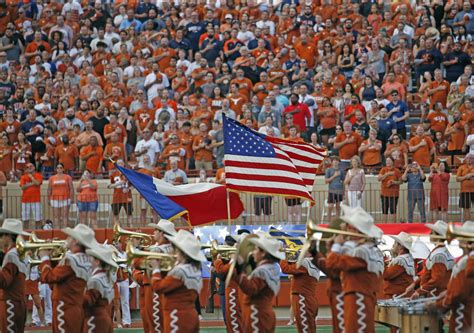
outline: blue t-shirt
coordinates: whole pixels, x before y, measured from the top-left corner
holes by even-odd
[[[194,52],[199,50],[199,41],[200,37],[204,32],[205,30],[203,24],[199,22],[197,23],[190,23],[186,25],[186,29],[187,33],[186,32],[186,37],[189,41]]]
[[[394,112],[390,117],[391,119],[395,121],[394,119],[395,117],[399,118],[404,116],[405,112],[409,111],[407,106],[405,102],[401,101],[398,101],[397,105],[392,102],[389,103],[386,108],[389,112],[393,109],[397,107],[399,107],[398,111]],[[397,129],[404,128],[405,126],[405,120],[399,122],[395,122]]]
[[[395,123],[391,118],[386,118],[388,119],[381,119],[377,120],[378,125],[380,130],[384,132],[388,133],[389,137],[391,134],[393,129],[397,129],[397,125]]]
[[[325,172],[325,177],[326,179],[331,177],[335,174],[336,170],[340,172],[339,177],[337,177],[331,181],[328,185],[328,189],[330,193],[342,194],[344,191],[343,178],[343,174],[340,169],[328,168]]]

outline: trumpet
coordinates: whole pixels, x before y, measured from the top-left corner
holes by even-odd
[[[137,238],[141,239],[141,246],[144,247],[148,247],[153,244],[153,236],[145,233],[136,232],[127,230],[121,228],[119,224],[115,224],[113,228],[113,240],[114,242],[118,241],[121,237]]]
[[[314,233],[318,232],[331,233],[331,234],[348,236],[353,237],[366,238],[370,239],[375,238],[361,233],[342,230],[336,229],[327,228],[318,226],[313,224],[307,228],[311,228],[311,237]],[[328,240],[331,238],[322,238],[322,241]]]
[[[176,256],[174,255],[162,253],[153,252],[138,250],[130,243],[128,243],[126,248],[127,260],[128,265],[131,266],[133,259],[140,258],[145,258],[145,264],[140,267],[142,269],[148,269],[148,261],[153,259],[160,260],[160,271],[170,271],[174,267],[176,260]]]
[[[38,243],[25,241],[22,236],[18,236],[16,242],[16,248],[20,258],[23,259],[25,258],[28,251],[32,251],[35,253],[40,250],[53,250],[53,254],[52,257],[60,257],[64,254],[66,250],[65,245],[65,241],[61,241],[51,242],[41,241]]]
[[[223,260],[228,260],[230,259],[230,254],[237,252],[237,248],[232,246],[222,245],[218,245],[217,241],[213,240],[210,244],[204,244],[200,247],[203,249],[210,249],[210,253],[211,257],[215,257],[220,254]]]
[[[41,264],[43,262],[40,260],[35,259],[31,259],[27,261],[29,262],[28,263],[31,267],[36,266]],[[54,257],[50,259],[53,262],[58,262],[63,259],[63,256],[58,256],[60,257]]]

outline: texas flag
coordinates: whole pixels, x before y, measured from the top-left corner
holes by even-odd
[[[193,226],[197,226],[212,223],[221,220],[227,220],[228,216],[227,207],[227,200],[226,186],[212,183],[201,183],[182,185],[173,185],[148,175],[118,166],[117,168],[128,180],[159,215],[162,218],[170,220],[181,216],[187,219],[188,223]],[[230,218],[234,219],[238,218],[244,209],[243,205],[237,193],[229,192],[230,206]]]

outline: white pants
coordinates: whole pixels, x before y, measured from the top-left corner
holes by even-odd
[[[363,195],[364,194],[359,191],[347,191],[347,198],[348,204],[351,208],[362,207]],[[360,199],[358,196],[360,193]]]
[[[39,286],[40,298],[43,299],[44,303],[45,322],[48,324],[52,323],[52,311],[51,290],[48,284],[45,284],[39,283]],[[32,319],[33,323],[38,324],[40,323],[40,320],[36,306],[33,306],[32,315]]]
[[[130,296],[129,283],[128,279],[125,280],[117,283],[117,286],[119,290],[121,304],[122,316],[122,324],[125,324],[130,325],[131,323],[131,318],[129,302]]]

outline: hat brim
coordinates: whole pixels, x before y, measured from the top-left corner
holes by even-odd
[[[162,228],[157,224],[153,223],[149,223],[147,226],[155,229],[165,233],[165,234],[170,235],[176,235],[176,232],[172,233],[171,233],[163,228]]]
[[[2,228],[0,228],[0,234],[9,234],[25,236],[31,236],[31,234],[27,232],[23,231],[21,233],[15,232],[11,230]]]
[[[444,237],[446,237],[446,231],[448,230],[442,230],[437,226],[433,224],[426,224],[425,226],[433,231],[438,235]],[[429,236],[428,234],[427,236]]]
[[[200,251],[196,252],[191,252],[191,251],[180,244],[178,237],[175,235],[165,235],[166,238],[176,247],[185,254],[192,259],[196,261],[203,262],[207,261],[207,259],[204,254]]]
[[[374,225],[371,226],[369,230],[361,230],[359,225],[355,224],[353,220],[348,219],[344,216],[343,216],[339,218],[344,222],[350,225],[361,233],[370,237],[375,238],[381,238],[383,235],[383,230],[378,227]]]
[[[272,256],[280,260],[284,260],[286,256],[284,252],[282,251],[276,251],[268,249],[264,243],[262,242],[260,237],[256,238],[253,238],[249,240],[251,243],[258,247],[262,249]]]
[[[99,245],[95,239],[93,240],[92,244],[87,242],[87,241],[82,238],[81,235],[74,230],[68,227],[67,227],[61,231],[68,236],[69,236],[74,239],[78,242],[85,247],[89,249],[94,248],[94,247]]]
[[[395,240],[395,242],[396,242],[411,252],[412,244],[413,243],[408,243],[404,241],[400,238],[397,236],[390,235],[391,238]]]
[[[90,249],[86,249],[86,253],[91,256],[103,262],[112,267],[117,268],[118,268],[118,266],[116,262],[111,258],[107,258],[102,256],[101,253],[97,252],[95,249],[91,248]]]

